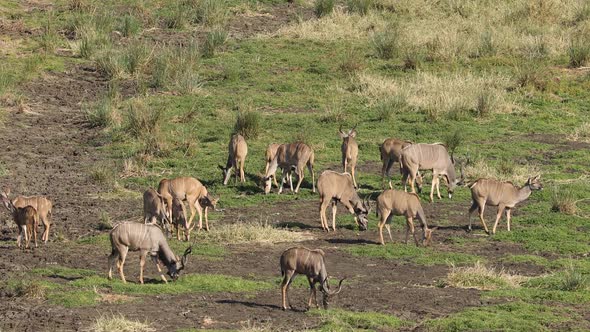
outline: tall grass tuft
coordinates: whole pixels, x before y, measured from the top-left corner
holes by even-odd
[[[506,288],[515,288],[520,287],[521,284],[527,280],[527,278],[523,276],[509,274],[503,270],[497,271],[495,269],[487,267],[478,261],[473,266],[463,267],[458,267],[452,266],[452,269],[447,276],[446,280],[448,284],[454,287],[465,288],[474,288],[482,290],[492,290]]]
[[[551,210],[554,212],[558,212],[563,213],[569,215],[573,215],[577,213],[576,198],[573,189],[563,186],[555,186],[552,188],[551,203]]]
[[[117,119],[116,114],[117,108],[114,102],[111,98],[105,97],[95,104],[96,105],[91,106],[84,111],[85,119],[87,125],[91,128],[106,128],[111,126],[117,124]]]
[[[346,5],[347,3],[348,10],[351,12],[355,12],[361,15],[366,15],[369,11],[374,5],[374,0],[347,0]]]
[[[129,37],[134,35],[138,33],[141,29],[141,23],[135,16],[131,15],[127,15],[123,16],[119,29],[123,36],[125,37]]]
[[[124,70],[121,59],[118,53],[113,50],[106,50],[101,54],[96,57],[95,64],[98,72],[100,72],[106,79],[116,79],[122,77]]]
[[[394,115],[397,113],[402,113],[408,110],[409,106],[407,100],[405,96],[400,94],[385,99],[376,104],[374,107],[376,111],[378,121],[385,122],[393,119]]]
[[[568,139],[572,141],[577,141],[581,142],[590,143],[590,122],[584,122],[574,129],[573,132],[568,135]]]
[[[579,36],[572,39],[568,49],[569,63],[570,67],[575,68],[583,66],[590,60],[590,38],[586,37],[581,37]]]
[[[168,11],[164,12],[161,19],[162,23],[166,28],[173,29],[183,29],[187,24],[188,18],[187,16],[189,12],[186,9],[182,4],[178,4],[172,8]]]
[[[45,299],[47,291],[47,287],[41,283],[37,281],[21,280],[14,287],[14,291],[16,296],[30,299]]]
[[[148,107],[142,100],[136,100],[130,103],[126,113],[127,119],[127,132],[133,137],[138,138],[144,136],[156,136],[160,131],[163,120],[163,108]]]
[[[494,92],[490,89],[484,88],[480,93],[477,99],[477,104],[475,110],[476,116],[482,118],[487,117],[493,114],[498,105],[498,101]]]
[[[258,243],[269,244],[285,242],[295,242],[311,240],[312,235],[301,232],[297,232],[276,228],[266,223],[258,222],[252,223],[244,223],[226,224],[213,228],[211,232],[204,233],[204,239],[210,241],[217,243]]]
[[[122,56],[122,62],[125,69],[129,74],[134,75],[138,74],[141,70],[147,63],[149,59],[150,52],[145,44],[141,42],[135,42],[125,49]]]
[[[255,111],[250,107],[246,107],[242,105],[238,107],[238,111],[234,128],[234,132],[242,135],[247,139],[254,138],[258,137],[261,131],[261,118],[260,114]]]
[[[226,30],[219,28],[211,31],[207,33],[207,34],[203,51],[203,55],[208,58],[213,57],[219,48],[223,46],[228,40],[228,34]]]
[[[191,12],[194,13],[191,20],[195,23],[203,24],[209,26],[223,26],[226,24],[229,17],[229,8],[226,0],[194,0],[187,2],[190,8],[191,6]]]
[[[371,39],[372,45],[374,49],[376,56],[380,58],[388,60],[394,58],[398,54],[399,50],[399,34],[397,29],[394,25],[389,25],[385,30],[374,33]]]
[[[314,5],[314,11],[317,17],[321,17],[329,15],[334,11],[335,1],[336,0],[315,0]]]

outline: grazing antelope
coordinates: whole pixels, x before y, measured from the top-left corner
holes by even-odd
[[[455,187],[462,184],[464,179],[462,168],[461,169],[461,178],[457,180],[454,164],[454,159],[449,155],[445,146],[441,144],[413,144],[406,147],[402,150],[401,160],[403,172],[402,181],[404,184],[404,189],[407,190],[407,183],[409,178],[412,193],[415,193],[414,180],[415,182],[419,170],[432,170],[432,185],[430,195],[430,201],[433,201],[434,190],[436,186],[438,199],[441,199],[439,186],[440,182],[439,176],[444,176],[448,189],[448,195],[451,199]]]
[[[283,144],[278,147],[277,152],[274,158],[271,162],[263,180],[265,184],[265,195],[270,192],[272,179],[275,175],[277,168],[281,167],[282,173],[282,178],[278,193],[281,194],[283,187],[283,183],[291,170],[295,170],[295,173],[298,177],[298,183],[293,193],[298,193],[301,184],[304,177],[304,168],[307,167],[312,177],[312,191],[315,192],[315,178],[313,170],[314,156],[313,149],[307,145],[301,142],[295,142],[297,143]],[[289,182],[291,190],[293,191],[293,185],[290,175],[289,177]]]
[[[330,232],[329,224],[326,215],[326,210],[329,204],[332,203],[332,227],[335,232],[335,223],[337,208],[337,202],[341,202],[346,207],[350,213],[355,215],[355,221],[361,230],[366,230],[368,221],[367,217],[369,210],[366,203],[361,200],[354,187],[352,177],[349,173],[339,173],[328,170],[319,175],[317,186],[320,197],[320,217],[323,230]]]
[[[110,239],[112,248],[112,252],[108,259],[109,263],[108,279],[112,279],[112,270],[116,259],[119,274],[124,284],[126,281],[123,270],[127,254],[129,250],[140,252],[140,283],[144,284],[143,273],[146,256],[149,254],[157,268],[163,281],[168,283],[160,268],[159,261],[163,262],[168,270],[167,274],[175,281],[178,277],[180,272],[185,268],[187,261],[187,256],[192,250],[192,246],[186,249],[181,260],[173,253],[168,244],[164,235],[159,227],[152,225],[130,222],[126,222],[121,224],[116,225],[110,233]]]
[[[144,192],[143,197],[144,223],[157,224],[158,219],[162,224],[162,226],[170,222],[167,213],[163,199],[163,197],[155,190],[150,188]]]
[[[281,283],[282,305],[283,311],[292,308],[288,299],[288,289],[295,275],[300,274],[306,275],[310,286],[310,297],[308,303],[308,308],[312,307],[312,300],[317,306],[316,288],[315,286],[318,282],[320,285],[319,289],[323,294],[323,305],[326,310],[329,303],[329,297],[338,294],[341,290],[341,286],[344,279],[341,279],[337,290],[330,291],[329,280],[326,270],[324,258],[325,254],[321,249],[312,250],[304,247],[294,247],[284,251],[280,258],[280,266],[283,279]]]
[[[11,213],[14,221],[18,228],[17,245],[20,249],[23,244],[23,249],[30,248],[30,242],[32,236],[34,240],[35,246],[37,248],[37,232],[39,221],[38,213],[35,208],[29,205],[22,207],[16,207],[12,201],[7,196],[3,191],[0,195],[0,199],[4,205]],[[24,236],[24,244],[22,240]]]
[[[350,172],[353,180],[354,188],[358,188],[355,177],[355,173],[358,156],[358,145],[355,139],[357,132],[355,129],[356,125],[346,133],[342,131],[342,124],[339,130],[339,134],[343,141],[341,147],[343,172],[346,173],[349,165],[350,165],[351,170]]]
[[[379,146],[380,154],[380,158],[383,164],[382,169],[382,183],[384,188],[385,178],[388,177],[389,179],[389,188],[392,189],[392,185],[390,173],[391,169],[393,166],[394,162],[399,162],[400,174],[402,174],[401,153],[404,148],[414,143],[406,140],[400,140],[393,138],[388,138]],[[422,179],[419,173],[417,175],[417,180],[421,186]]]
[[[45,243],[47,243],[49,236],[49,231],[51,224],[50,218],[52,214],[52,202],[44,196],[23,196],[21,195],[11,200],[13,205],[18,208],[23,208],[27,206],[32,206],[37,212],[39,220],[43,223],[44,229],[41,240]],[[7,199],[10,194],[10,188],[6,188],[2,193]]]
[[[496,234],[496,228],[504,210],[506,210],[507,226],[507,230],[510,231],[511,210],[517,204],[527,199],[531,194],[533,190],[542,190],[543,186],[540,182],[540,176],[538,175],[527,180],[523,187],[519,188],[510,182],[503,182],[492,179],[478,179],[470,186],[472,197],[472,205],[469,210],[469,224],[468,228],[471,232],[472,227],[471,220],[471,215],[477,208],[479,211],[479,216],[486,233],[490,235],[483,215],[486,204],[492,206],[497,206],[498,208],[496,219],[492,230],[492,234]]]
[[[219,198],[214,198],[210,196],[205,186],[199,181],[192,177],[181,177],[173,179],[162,179],[159,184],[158,191],[163,198],[168,211],[167,215],[173,218],[172,209],[172,204],[173,198],[177,198],[181,200],[186,200],[189,205],[191,215],[187,223],[189,227],[189,230],[187,236],[187,241],[190,240],[190,232],[195,226],[191,224],[197,211],[199,218],[199,224],[198,229],[202,230],[202,208],[205,207],[205,217],[207,229],[208,231],[208,207],[212,207],[214,210]]]
[[[177,240],[180,240],[180,229],[183,229],[184,236],[186,239],[188,235],[189,225],[187,224],[186,209],[183,202],[177,198],[174,198],[172,204],[172,216],[173,214],[172,222],[176,231]]]
[[[272,144],[269,144],[265,152],[265,163],[266,161],[265,168],[265,174],[267,173],[270,165],[275,156],[278,149],[281,144],[274,143],[270,143]],[[274,185],[278,188],[279,188],[279,186],[276,180],[276,176],[272,177]],[[289,174],[289,178],[291,176],[290,172]]]
[[[384,246],[383,231],[383,227],[386,227],[391,241],[393,242],[390,227],[390,223],[394,215],[400,215],[406,217],[406,233],[405,242],[407,245],[409,235],[411,231],[417,247],[420,243],[416,237],[413,220],[419,218],[423,230],[422,245],[428,246],[432,238],[432,233],[436,228],[429,229],[426,220],[423,208],[422,207],[418,195],[397,190],[389,189],[380,194],[377,199],[377,204],[376,215],[380,217],[379,226],[380,242]]]
[[[238,174],[239,172],[240,181],[245,183],[244,165],[248,150],[246,142],[243,136],[239,134],[235,134],[231,136],[231,137],[228,149],[228,157],[227,162],[225,167],[218,165],[218,167],[222,170],[223,174],[223,184],[227,186],[231,173],[231,169],[234,168],[236,183],[238,178]]]

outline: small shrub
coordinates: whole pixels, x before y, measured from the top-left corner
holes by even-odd
[[[203,55],[206,57],[213,57],[218,49],[226,43],[228,38],[228,32],[222,29],[216,29],[207,33],[207,35],[203,51]]]
[[[45,299],[47,291],[47,287],[39,282],[35,281],[21,280],[15,285],[14,292],[17,297],[22,297],[30,299]]]
[[[570,67],[575,68],[583,66],[590,60],[590,42],[589,38],[575,37],[571,42],[568,51],[569,61]]]
[[[114,112],[116,111],[116,107],[110,98],[104,98],[93,106],[85,110],[84,114],[87,125],[91,128],[95,128],[99,127],[104,128],[109,127],[115,123],[115,119]]]
[[[489,89],[482,90],[477,98],[477,104],[475,109],[477,117],[483,118],[489,116],[494,113],[494,111],[498,105],[498,101],[494,92]]]
[[[107,212],[103,211],[101,211],[99,215],[99,222],[97,226],[97,230],[103,231],[105,230],[109,230],[113,228],[113,224],[112,220]]]
[[[225,25],[228,19],[229,15],[229,9],[227,4],[225,0],[201,0],[199,1],[193,1],[191,10],[194,14],[192,21],[195,23],[203,24],[209,26],[221,26]]]
[[[401,95],[395,95],[379,103],[375,106],[375,110],[377,115],[377,119],[382,122],[388,121],[392,119],[396,113],[402,113],[408,110],[409,106],[405,96]]]
[[[260,114],[253,110],[249,108],[247,109],[239,109],[234,127],[234,132],[240,134],[246,138],[246,139],[255,138],[260,134],[261,128],[260,122],[261,118]]]
[[[151,327],[148,323],[144,323],[137,321],[133,321],[129,320],[122,315],[114,315],[110,317],[103,315],[101,315],[90,328],[89,330],[95,332],[149,332],[156,331],[156,329]]]
[[[122,20],[121,25],[119,29],[123,36],[125,37],[129,37],[138,33],[141,29],[141,22],[136,18],[132,15],[125,15]]]
[[[388,60],[393,58],[397,55],[399,46],[399,38],[397,30],[391,26],[383,31],[377,32],[373,34],[372,39],[372,45],[374,49],[376,55],[380,58]]]
[[[127,132],[133,137],[138,138],[144,136],[154,136],[159,133],[162,121],[163,121],[163,110],[160,108],[147,107],[143,101],[137,100],[129,104],[127,111]]]
[[[350,12],[355,12],[361,15],[366,15],[374,4],[374,0],[347,0],[347,6]]]
[[[329,15],[333,12],[334,8],[335,2],[334,0],[315,0],[314,7],[314,11],[317,17],[322,17],[328,15]]]
[[[573,191],[571,188],[554,186],[552,189],[551,204],[551,210],[554,212],[558,212],[563,213],[568,215],[572,215],[576,214],[577,210],[576,203],[576,198]]]
[[[456,130],[450,133],[449,130],[444,138],[444,143],[448,150],[451,156],[453,156],[456,150],[463,142],[464,138],[462,133],[460,130]]]
[[[124,71],[118,54],[111,50],[109,50],[98,56],[95,62],[98,71],[108,79],[120,78],[123,74]]]

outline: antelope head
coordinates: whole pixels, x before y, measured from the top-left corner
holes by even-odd
[[[530,178],[529,177],[525,185],[526,186],[527,186],[532,190],[542,190],[543,188],[543,186],[540,181],[540,175],[537,175],[537,176]]]
[[[459,163],[460,171],[460,178],[458,179],[454,179],[454,181],[450,181],[450,179],[446,175],[444,178],[446,181],[448,185],[448,195],[449,199],[451,199],[454,192],[455,187],[459,186],[463,186],[463,185],[465,181],[464,170],[463,171],[464,165],[468,165],[469,161],[468,159],[466,163],[461,162]],[[455,160],[453,157],[452,159],[452,166],[453,168],[455,164]]]
[[[275,175],[269,175],[271,176],[266,176],[262,178],[262,182],[264,183],[264,192],[265,194],[269,194],[271,190],[272,182],[272,180]]]
[[[185,250],[185,251],[181,259],[177,255],[176,258],[176,262],[172,264],[168,267],[168,271],[167,273],[173,280],[177,280],[181,271],[184,269],[188,260],[188,256],[192,251],[192,245]]]
[[[216,205],[218,202],[220,198],[220,197],[215,198],[212,196],[208,195],[200,199],[199,200],[199,204],[203,207],[210,207],[214,210],[212,211],[217,211],[216,209]]]
[[[339,282],[338,289],[333,291],[330,289],[329,280],[329,276],[327,276],[321,283],[320,290],[322,291],[323,297],[322,302],[323,300],[324,309],[328,309],[328,308],[330,297],[339,294],[341,290],[342,284],[343,282],[346,278],[341,279]]]
[[[429,246],[430,242],[432,241],[432,237],[433,231],[437,229],[438,227],[429,228],[425,227],[423,230],[423,235],[422,244],[424,247]]]
[[[355,203],[351,201],[351,203],[353,206],[356,217],[359,224],[359,227],[361,231],[366,231],[368,227],[368,218],[367,218],[370,212],[371,208],[370,204],[368,200],[366,200],[360,201],[360,200]]]
[[[9,192],[10,194],[10,189],[4,189],[4,191],[0,192],[0,200],[6,208],[7,209],[11,212],[15,211],[14,210],[14,205],[13,205],[11,200],[8,198]]]
[[[356,125],[351,129],[346,132],[342,130],[342,124],[339,129],[339,134],[342,139],[346,140],[346,138],[352,137],[352,138],[356,137],[357,131],[356,133],[356,129],[357,125]]]

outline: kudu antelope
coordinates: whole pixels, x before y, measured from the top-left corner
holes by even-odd
[[[169,217],[166,210],[163,198],[156,190],[150,188],[144,192],[143,197],[144,223],[156,224],[159,220],[164,228],[169,222]]]
[[[412,193],[416,193],[414,183],[417,177],[419,170],[432,170],[432,185],[430,195],[430,201],[433,201],[434,190],[436,186],[438,199],[441,199],[439,186],[440,182],[439,176],[444,176],[448,189],[448,195],[451,199],[455,187],[462,184],[464,179],[462,167],[461,168],[461,178],[457,180],[455,169],[455,163],[453,157],[450,156],[445,146],[441,144],[413,144],[403,148],[401,158],[403,172],[402,181],[404,184],[404,189],[407,190],[407,183],[409,178]]]
[[[223,184],[227,185],[228,182],[231,175],[231,169],[234,168],[236,183],[239,175],[241,182],[245,182],[244,165],[248,151],[247,145],[245,140],[243,136],[239,134],[235,134],[231,136],[231,137],[228,149],[228,157],[227,162],[225,167],[218,165],[218,167],[222,170],[223,174]]]
[[[486,233],[490,234],[484,219],[484,211],[486,204],[492,206],[497,206],[498,208],[496,219],[492,230],[492,234],[496,234],[496,228],[504,210],[506,210],[507,230],[510,231],[511,210],[517,204],[525,200],[531,195],[532,191],[543,189],[539,175],[528,179],[526,183],[520,188],[509,182],[503,182],[492,179],[478,179],[470,186],[472,197],[472,205],[469,210],[469,224],[468,228],[471,232],[472,227],[471,220],[471,215],[477,208],[479,211],[479,216]]]
[[[358,145],[355,139],[357,134],[356,125],[346,133],[342,131],[342,127],[340,125],[339,134],[343,141],[341,147],[343,172],[346,173],[349,165],[351,170],[350,173],[352,177],[354,188],[358,188],[356,181],[355,175],[356,167],[358,156]]]
[[[20,195],[11,200],[13,205],[18,208],[23,208],[27,206],[32,206],[37,212],[39,220],[43,223],[44,229],[41,240],[45,243],[47,243],[49,236],[49,231],[51,224],[50,218],[52,214],[52,202],[44,196],[24,196]],[[8,198],[10,194],[10,190],[11,189],[7,188],[3,191],[3,195]]]
[[[414,218],[418,218],[421,224],[423,230],[422,241],[422,245],[428,246],[432,238],[432,233],[435,228],[430,229],[427,224],[423,208],[422,207],[418,195],[397,190],[389,189],[380,194],[377,199],[377,204],[376,213],[380,220],[378,225],[380,238],[380,243],[384,246],[383,231],[383,227],[386,227],[391,241],[393,242],[390,226],[391,221],[394,215],[403,216],[406,218],[406,232],[405,243],[407,244],[409,236],[409,232],[411,232],[417,246],[420,244],[416,236],[413,222]]]
[[[23,249],[30,248],[30,244],[31,236],[34,240],[35,247],[37,247],[37,232],[39,221],[38,213],[34,207],[28,205],[24,207],[16,207],[12,201],[7,196],[4,192],[0,194],[0,199],[5,207],[9,210],[12,215],[14,221],[18,227],[17,244],[18,247]],[[22,242],[24,237],[24,243]]]
[[[272,143],[270,144],[269,144],[265,152],[265,174],[267,174],[269,168],[271,163],[275,156],[279,147],[282,144]],[[279,186],[276,179],[276,176],[272,175],[273,182],[278,189],[280,187]],[[291,176],[289,172],[289,177]]]
[[[112,270],[116,258],[119,275],[125,284],[124,267],[127,254],[129,250],[140,252],[140,283],[144,284],[143,274],[146,257],[149,254],[157,268],[163,281],[167,283],[167,280],[163,274],[159,264],[159,260],[166,266],[168,270],[167,274],[175,281],[178,277],[180,272],[185,268],[187,261],[187,256],[192,250],[192,246],[186,249],[181,260],[170,248],[164,235],[159,227],[152,225],[130,222],[126,222],[121,224],[116,225],[110,233],[110,239],[112,248],[112,252],[108,259],[109,263],[108,279],[112,279]]]
[[[186,209],[183,202],[177,198],[174,198],[172,204],[172,216],[173,214],[172,223],[176,231],[177,240],[180,240],[180,232],[182,228],[184,237],[187,238],[189,229],[187,222],[187,218]]]
[[[382,183],[384,188],[385,178],[389,178],[389,188],[393,190],[390,173],[395,161],[399,163],[400,174],[403,174],[402,170],[401,155],[403,149],[408,146],[414,143],[406,140],[401,140],[393,138],[388,138],[379,146],[380,154],[380,158],[383,164],[382,169]],[[416,179],[420,187],[422,182],[422,178],[418,171]]]
[[[337,208],[337,202],[341,202],[346,207],[350,213],[355,215],[355,221],[361,230],[366,230],[368,222],[367,217],[369,210],[366,203],[359,197],[354,187],[352,177],[349,173],[339,173],[328,170],[319,175],[317,186],[320,197],[320,215],[322,227],[326,232],[330,230],[328,221],[326,215],[326,210],[329,204],[332,203],[332,227],[335,232],[335,223]]]
[[[307,167],[312,177],[312,191],[315,192],[315,178],[313,170],[314,158],[314,153],[312,148],[301,142],[297,142],[298,143],[284,144],[280,145],[274,158],[271,162],[263,180],[265,184],[265,194],[269,193],[271,189],[272,179],[275,175],[277,168],[281,167],[282,173],[282,179],[280,184],[278,193],[280,194],[283,188],[283,184],[290,171],[293,170],[298,177],[298,182],[294,192],[293,189],[293,185],[290,175],[289,178],[290,189],[295,193],[298,193],[299,189],[304,177],[304,168]]]
[[[321,249],[312,250],[304,247],[294,247],[284,251],[280,258],[281,275],[284,277],[281,283],[282,307],[284,311],[291,308],[290,302],[288,299],[288,289],[292,281],[296,274],[301,274],[306,275],[310,288],[310,295],[308,303],[308,308],[312,307],[312,301],[317,308],[316,283],[320,283],[320,290],[323,294],[323,305],[326,310],[329,303],[329,297],[340,293],[343,279],[340,280],[338,289],[334,291],[330,290],[329,279],[325,266],[324,253]]]
[[[189,206],[191,213],[190,217],[187,223],[189,228],[186,240],[190,240],[190,232],[195,226],[191,224],[197,211],[199,218],[199,224],[198,229],[202,230],[202,223],[203,209],[204,207],[206,225],[208,231],[208,208],[210,207],[215,210],[216,204],[220,198],[214,198],[210,196],[206,188],[201,182],[194,178],[190,177],[181,177],[173,179],[162,179],[159,184],[158,191],[163,198],[167,209],[167,215],[173,218],[172,209],[172,204],[173,198],[177,198],[181,200],[186,200]]]

